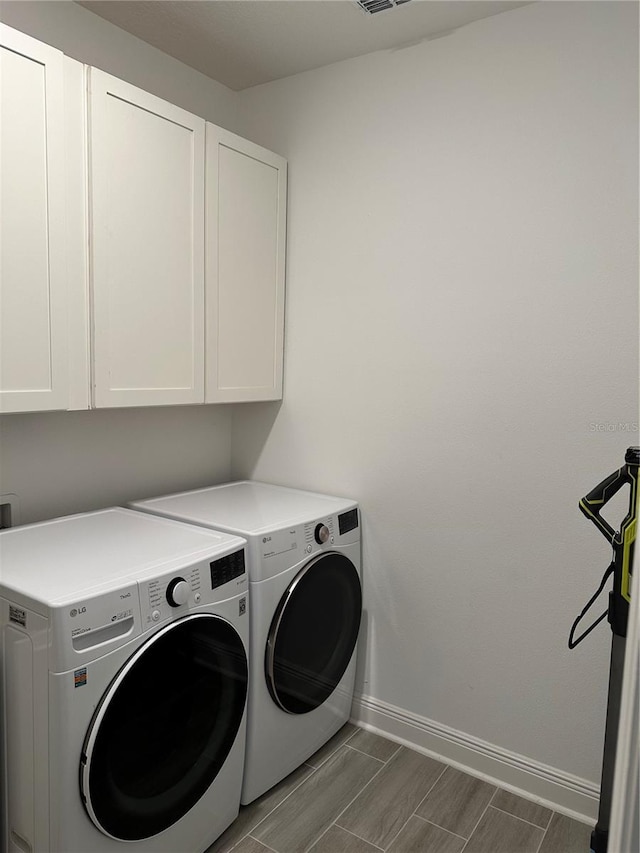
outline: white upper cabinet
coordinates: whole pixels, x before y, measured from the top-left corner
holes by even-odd
[[[202,119],[96,69],[90,69],[90,186],[94,356],[94,405],[98,407],[204,403],[204,179],[205,123]]]
[[[282,397],[285,258],[287,161],[265,149],[211,124],[207,124],[206,219],[206,402],[228,402],[274,400]]]
[[[61,52],[0,23],[0,412],[273,400],[282,398],[286,205],[286,160],[125,82],[64,56]]]
[[[7,412],[64,409],[68,406],[66,283],[63,56],[60,52],[0,24],[0,411]]]

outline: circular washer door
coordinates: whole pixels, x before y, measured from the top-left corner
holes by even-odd
[[[339,683],[349,663],[356,643],[361,619],[362,599],[360,580],[354,564],[341,553],[326,552],[308,563],[296,576],[282,597],[274,615],[268,635],[265,660],[266,681],[271,695],[278,706],[289,713],[300,714],[312,711],[327,699]]]
[[[224,763],[233,744],[243,716],[247,690],[247,660],[241,637],[227,621],[212,614],[194,614],[168,625],[137,650],[118,673],[100,701],[85,737],[80,770],[81,795],[90,818],[102,832],[118,840],[133,841],[156,835],[182,818],[209,788]]]

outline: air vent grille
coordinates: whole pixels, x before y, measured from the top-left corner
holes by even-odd
[[[382,11],[389,10],[409,2],[411,0],[356,0],[356,4],[366,13],[372,15]]]

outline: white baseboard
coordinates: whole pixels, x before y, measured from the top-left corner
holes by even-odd
[[[593,824],[597,818],[599,789],[595,784],[441,724],[365,695],[355,695],[352,708],[352,722],[362,727],[435,758],[517,794],[540,803],[556,811],[583,822]]]

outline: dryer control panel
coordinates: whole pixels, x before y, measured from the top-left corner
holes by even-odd
[[[319,519],[304,526],[304,534],[305,552],[312,553],[316,546],[325,546],[329,547],[335,543],[336,539],[335,535],[336,527],[334,516],[329,516],[323,519]]]
[[[254,536],[251,543],[251,558],[253,562],[252,582],[259,582],[274,576],[314,554],[357,543],[360,541],[359,512],[357,506],[344,512],[313,519],[303,524],[274,530]]]
[[[310,554],[318,550],[325,550],[335,545],[349,544],[359,539],[359,524],[358,509],[354,508],[343,513],[322,518],[309,523],[304,526],[304,549],[306,553]]]

